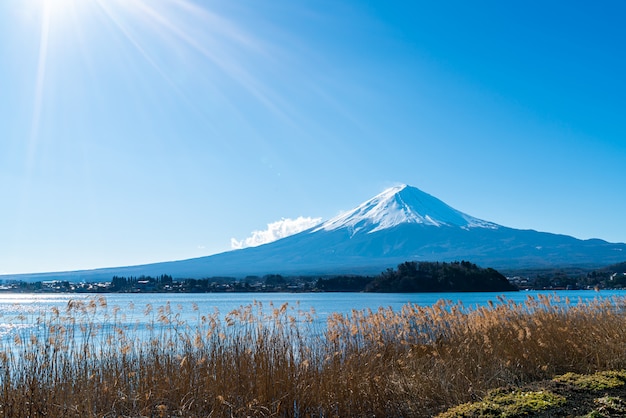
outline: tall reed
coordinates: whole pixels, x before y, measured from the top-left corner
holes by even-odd
[[[518,304],[503,299],[486,307],[470,308],[444,301],[428,307],[407,304],[400,310],[353,311],[350,315],[332,315],[323,327],[316,322],[314,313],[298,311],[298,307],[251,304],[225,314],[197,311],[196,321],[182,321],[179,309],[166,305],[155,308],[146,305],[142,320],[134,322],[138,314],[134,307],[109,307],[104,298],[70,302],[65,309],[43,313],[33,320],[36,328],[16,330],[10,339],[0,339],[0,415],[7,417],[132,417],[329,416],[430,416],[448,407],[483,395],[487,390],[507,384],[519,384],[568,372],[588,373],[601,370],[626,368],[625,298],[574,304],[551,297],[541,297]]]

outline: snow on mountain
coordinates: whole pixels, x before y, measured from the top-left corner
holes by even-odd
[[[446,226],[460,227],[464,229],[473,228],[499,229],[499,225],[470,216],[452,208],[440,200],[416,188],[405,185],[401,185],[388,189],[352,210],[333,218],[310,231],[317,232],[322,230],[331,231],[343,228],[348,229],[352,235],[361,232],[371,233],[395,227],[402,224],[420,224],[437,227]]]
[[[529,230],[513,229],[473,217],[454,209],[438,199],[413,187],[403,185],[389,189],[349,211],[310,229],[261,245],[199,258],[138,266],[120,267],[85,271],[8,276],[2,279],[33,280],[58,280],[87,281],[108,280],[115,275],[129,277],[168,274],[176,278],[196,278],[274,274],[300,275],[375,274],[406,261],[449,261],[468,260],[487,267],[502,268],[548,268],[568,266],[598,267],[623,262],[626,256],[626,244],[608,242],[596,239],[580,240],[573,237]]]

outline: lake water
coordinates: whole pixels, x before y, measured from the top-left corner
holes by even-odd
[[[491,293],[392,293],[218,293],[192,294],[156,294],[152,293],[91,295],[79,294],[0,294],[0,337],[6,337],[33,327],[42,316],[49,316],[56,309],[64,313],[70,301],[88,301],[101,297],[106,300],[107,308],[98,312],[105,312],[109,319],[114,315],[117,322],[127,324],[145,324],[152,320],[159,309],[169,303],[171,312],[183,320],[193,324],[200,316],[218,311],[221,317],[233,310],[256,302],[262,304],[264,312],[271,313],[270,306],[278,307],[285,303],[296,311],[314,311],[316,319],[321,325],[331,313],[349,314],[353,310],[377,309],[383,307],[398,310],[408,303],[424,306],[430,306],[442,299],[456,303],[460,302],[466,307],[485,305],[490,301],[499,303],[498,296],[516,302],[524,302],[527,298],[542,295],[557,296],[563,300],[568,297],[572,303],[592,300],[597,298],[626,297],[626,291],[586,291],[538,291]],[[147,306],[153,307],[151,314],[145,315]]]

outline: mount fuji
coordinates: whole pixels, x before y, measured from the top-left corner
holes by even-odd
[[[21,279],[108,280],[114,275],[129,276],[169,274],[176,278],[198,278],[220,276],[243,277],[247,275],[281,274],[286,275],[341,274],[375,274],[406,261],[444,261],[467,260],[483,266],[504,269],[563,267],[567,266],[598,267],[626,260],[626,244],[608,242],[598,239],[580,240],[570,236],[509,228],[470,216],[451,207],[440,200],[414,187],[402,185],[387,190],[349,211],[305,231],[267,244],[194,259],[135,266],[60,273],[50,273],[14,276]]]

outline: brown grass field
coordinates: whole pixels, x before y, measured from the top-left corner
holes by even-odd
[[[169,304],[159,308],[145,307],[145,315],[154,319],[148,328],[124,324],[124,308],[107,306],[105,298],[69,303],[66,310],[48,312],[35,319],[40,325],[36,333],[17,332],[13,339],[0,342],[0,416],[9,417],[327,417],[421,417],[434,416],[450,407],[483,397],[490,389],[533,382],[569,372],[585,373],[626,368],[626,298],[574,304],[545,297],[516,304],[505,300],[477,309],[442,301],[431,307],[408,305],[398,312],[387,309],[331,316],[326,327],[314,322],[315,313],[298,311],[296,307],[250,305],[221,316],[216,313],[197,312],[197,321],[185,323]]]

